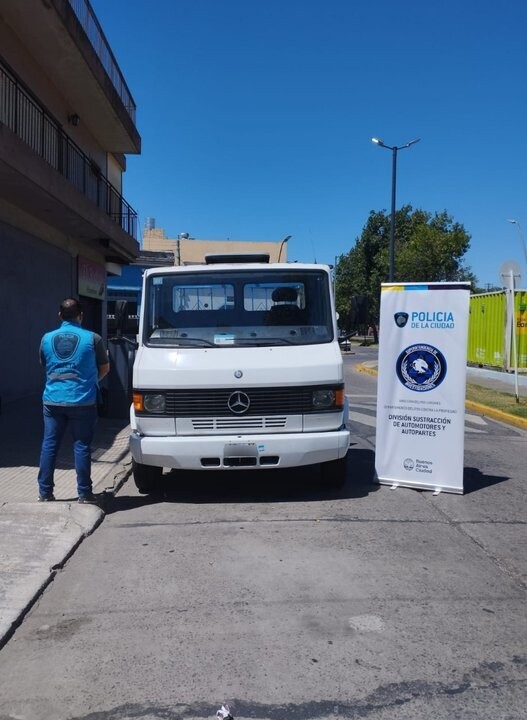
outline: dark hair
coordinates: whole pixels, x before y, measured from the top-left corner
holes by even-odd
[[[64,320],[73,320],[77,318],[82,312],[82,306],[79,300],[72,298],[67,298],[62,301],[59,309],[59,313],[60,317]]]

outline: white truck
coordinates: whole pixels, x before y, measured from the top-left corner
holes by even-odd
[[[134,480],[141,493],[159,492],[165,479],[176,477],[178,472],[163,476],[163,469],[213,471],[240,469],[263,471],[320,464],[323,482],[337,487],[345,481],[349,442],[348,407],[343,378],[343,361],[339,345],[330,269],[327,265],[291,263],[268,263],[268,256],[207,256],[206,264],[148,269],[144,274],[137,352],[134,360],[130,442]]]

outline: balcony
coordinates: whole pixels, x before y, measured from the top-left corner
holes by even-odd
[[[68,0],[89,40],[113,85],[120,97],[128,113],[135,125],[136,111],[136,105],[132,98],[120,69],[92,8],[89,0]]]
[[[101,170],[72,140],[63,130],[60,125],[5,66],[0,63],[0,181],[5,189],[4,196],[13,203],[69,233],[73,233],[82,240],[96,239],[106,247],[114,247],[113,258],[119,261],[137,256],[137,214],[129,204],[103,174]],[[3,126],[11,132],[11,137],[4,131]],[[48,166],[47,171],[42,161]]]
[[[135,124],[135,105],[120,69],[88,0],[0,0],[2,7],[1,13],[6,32],[12,31],[14,42],[1,49],[3,60],[16,70],[28,86],[33,87],[32,76],[36,68],[58,88],[69,109],[69,114],[77,114],[85,127],[102,148],[117,154],[141,153],[141,140]],[[20,63],[19,46],[26,49],[35,65]],[[63,124],[66,118],[58,117]]]

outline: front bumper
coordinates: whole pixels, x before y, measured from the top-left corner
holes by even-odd
[[[263,470],[275,467],[288,468],[317,464],[345,457],[349,446],[350,434],[348,429],[316,433],[294,433],[247,435],[225,435],[185,437],[167,436],[143,436],[135,431],[130,436],[130,450],[135,461],[142,464],[167,468],[194,470],[217,470],[248,469]]]

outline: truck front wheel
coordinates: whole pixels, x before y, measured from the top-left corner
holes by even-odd
[[[136,486],[140,493],[147,494],[161,493],[163,487],[162,478],[163,467],[152,466],[141,464],[132,459],[132,472]]]
[[[347,454],[345,457],[320,464],[321,475],[323,483],[326,487],[340,488],[345,484],[347,477]]]

